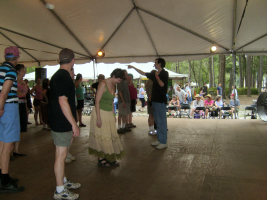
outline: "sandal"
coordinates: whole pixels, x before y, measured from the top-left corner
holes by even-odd
[[[102,159],[98,159],[98,165],[104,167],[110,167],[110,163],[104,158]],[[104,163],[104,161],[105,161],[105,162]]]

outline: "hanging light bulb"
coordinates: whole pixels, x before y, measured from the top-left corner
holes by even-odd
[[[97,56],[100,57],[104,57],[105,55],[104,50],[100,50],[97,52]]]
[[[217,47],[214,45],[213,45],[210,50],[212,52],[210,53],[215,53],[217,51]]]

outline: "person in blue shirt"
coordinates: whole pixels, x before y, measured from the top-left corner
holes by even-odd
[[[215,104],[215,108],[216,106],[219,112],[219,116],[221,119],[221,117],[223,110],[222,112],[221,107],[224,107],[224,104],[220,95],[219,94],[216,98]]]

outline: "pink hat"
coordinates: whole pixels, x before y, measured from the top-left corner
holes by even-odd
[[[20,53],[18,47],[14,46],[10,46],[12,47],[7,47],[5,50],[5,52],[4,57],[18,57]],[[10,55],[7,55],[8,54]]]

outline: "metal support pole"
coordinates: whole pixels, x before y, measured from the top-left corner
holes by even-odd
[[[236,69],[236,53],[237,52],[233,51],[233,70],[234,82],[233,80],[234,84],[234,107],[235,111],[234,114],[236,120],[236,95],[235,97],[236,93],[236,88],[235,87],[236,79],[235,75],[236,75],[235,73]]]
[[[95,71],[95,58],[91,59],[93,60],[93,64],[94,76],[94,84],[96,82]]]
[[[213,85],[215,88],[215,77],[214,64],[214,59],[212,55],[212,61],[213,75]]]

